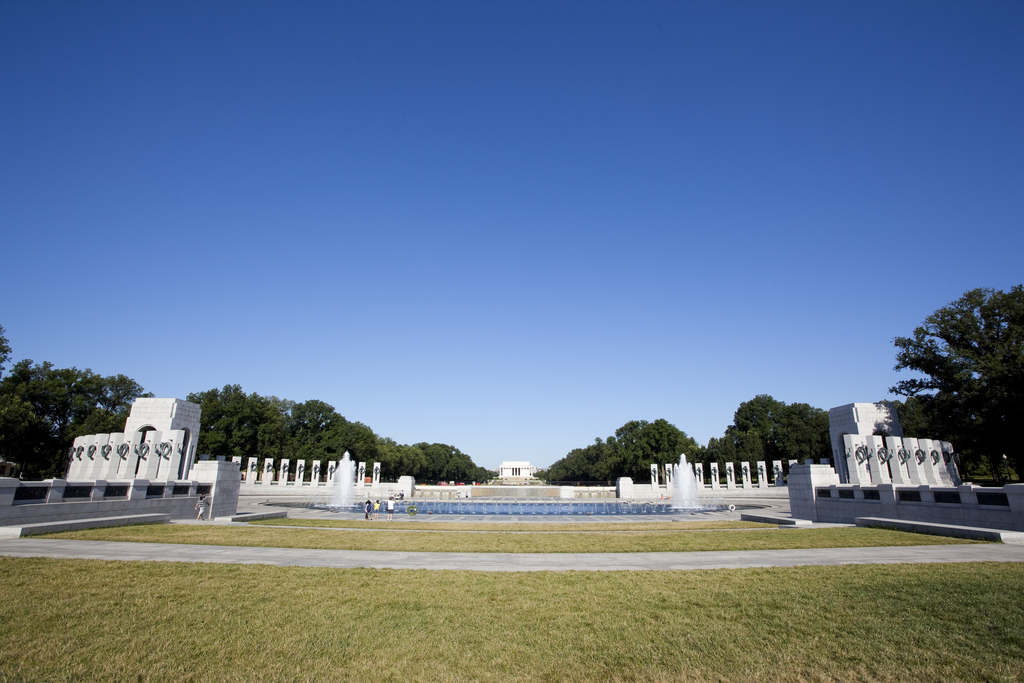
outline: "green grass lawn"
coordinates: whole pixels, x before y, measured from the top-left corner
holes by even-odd
[[[375,521],[305,518],[257,520],[248,524],[264,526],[301,526],[323,528],[394,530],[470,531],[543,532],[568,532],[585,533],[603,531],[632,531],[637,532],[675,530],[729,529],[777,528],[777,525],[753,522],[720,520],[711,521],[627,522],[569,522],[501,522],[497,523],[473,522],[446,522],[426,521],[431,518],[421,516],[412,521]]]
[[[861,681],[1022,680],[1024,671],[1024,565],[1013,563],[839,566],[676,572],[573,572],[503,573],[358,569],[350,570],[242,565],[118,562],[0,558],[6,597],[0,604],[0,681],[197,681],[424,681]]]
[[[359,531],[281,528],[266,526],[238,527],[164,524],[106,528],[49,534],[45,538],[294,548],[428,552],[541,553],[591,553],[712,551],[927,545],[968,543],[972,541],[873,528],[780,529],[720,531],[712,530],[650,531],[646,533],[509,533],[435,532]]]

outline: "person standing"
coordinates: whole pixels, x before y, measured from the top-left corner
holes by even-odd
[[[395,503],[393,495],[387,502],[387,521],[392,521],[393,517]]]
[[[204,515],[206,511],[208,506],[208,502],[205,494],[201,494],[195,508],[198,512],[196,520],[201,522],[204,518]]]
[[[373,511],[373,520],[378,521],[379,516],[380,504],[380,500],[378,499],[374,502]]]
[[[370,519],[370,515],[372,508],[372,501],[368,498],[364,506],[365,518],[368,522]]]

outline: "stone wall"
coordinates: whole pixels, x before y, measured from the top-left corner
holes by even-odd
[[[14,525],[149,513],[169,514],[172,519],[194,518],[197,513],[195,506],[201,493],[207,493],[211,506],[207,513],[211,518],[229,516],[237,512],[238,488],[238,471],[225,461],[198,462],[192,470],[192,480],[151,480],[145,479],[74,481],[56,479],[39,482],[22,482],[16,479],[0,478],[0,525]]]
[[[1000,488],[968,485],[944,486],[927,484],[899,485],[891,483],[869,484],[843,484],[833,467],[820,465],[798,465],[790,468],[789,493],[791,513],[794,518],[819,522],[852,523],[858,517],[878,517],[890,519],[981,527],[986,528],[1024,531],[1024,484],[1007,485]]]

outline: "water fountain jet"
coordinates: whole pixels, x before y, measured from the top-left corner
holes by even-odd
[[[698,497],[696,479],[692,469],[686,460],[686,456],[682,453],[679,465],[672,465],[673,473],[670,485],[671,508],[681,510],[687,509],[691,510],[706,507]]]
[[[331,506],[338,507],[350,507],[355,505],[355,463],[351,461],[350,454],[346,450],[334,473],[334,483]]]

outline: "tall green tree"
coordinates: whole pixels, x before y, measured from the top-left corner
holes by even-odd
[[[57,368],[47,361],[37,365],[29,358],[16,363],[0,382],[1,413],[0,430],[3,434],[2,457],[18,465],[24,476],[29,478],[63,476],[68,465],[66,451],[77,435],[123,430],[131,403],[136,397],[149,396],[137,382],[123,375],[104,377],[87,369]]]
[[[5,365],[10,359],[12,350],[8,340],[5,336],[5,331],[2,325],[0,325],[0,379],[2,379]]]
[[[915,370],[920,376],[900,381],[890,391],[916,400],[935,436],[951,442],[967,462],[985,460],[997,478],[1002,476],[1001,458],[1005,454],[1018,474],[1024,472],[1024,454],[1017,433],[1024,422],[1024,286],[1018,285],[1007,291],[981,288],[968,291],[959,299],[933,313],[908,337],[897,337],[894,341],[897,350],[895,370]]]
[[[575,449],[547,469],[546,476],[550,481],[594,481],[611,480],[621,477],[631,477],[641,482],[650,477],[650,464],[678,463],[681,454],[686,453],[692,460],[701,450],[697,443],[684,432],[663,418],[652,422],[637,420],[628,422],[615,431],[615,435],[602,440],[598,437],[593,444],[583,448]]]
[[[279,406],[272,401],[255,393],[248,394],[238,385],[227,385],[223,388],[188,394],[187,400],[198,404],[202,409],[197,453],[235,457],[261,456],[278,459],[289,454],[281,450],[282,444],[275,431],[281,418]]]
[[[481,481],[488,477],[486,470],[475,465],[470,457],[454,447],[443,444],[400,445],[392,439],[378,436],[370,427],[360,422],[347,420],[332,406],[318,399],[297,403],[293,401],[245,393],[239,385],[228,385],[222,388],[190,394],[188,400],[199,404],[202,410],[199,452],[215,455],[272,458],[276,465],[285,458],[294,462],[305,461],[308,472],[313,461],[339,460],[347,450],[354,462],[380,462],[382,478],[393,479],[406,474],[424,481],[436,480]]]
[[[713,445],[719,461],[738,460],[742,461],[808,459],[831,458],[828,413],[805,403],[786,404],[765,393],[740,404],[735,413],[733,423],[726,428],[725,435]],[[712,443],[709,442],[708,451],[712,451]]]

